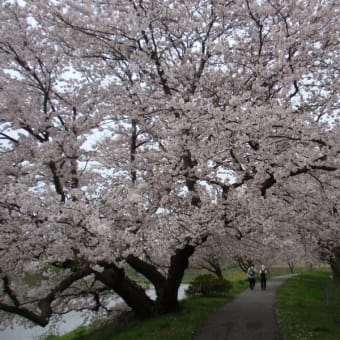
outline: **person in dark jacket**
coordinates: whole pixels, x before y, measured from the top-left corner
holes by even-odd
[[[249,269],[248,267],[247,275],[249,283],[249,286],[251,290],[253,290],[255,286],[256,280],[256,271],[254,267],[254,265],[250,265]]]
[[[260,270],[259,273],[261,285],[261,289],[264,290],[266,290],[266,286],[267,276],[268,271],[265,266],[266,265],[262,265]]]

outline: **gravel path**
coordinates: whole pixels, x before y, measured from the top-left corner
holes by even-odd
[[[226,304],[211,314],[204,324],[193,334],[192,340],[282,340],[276,319],[275,303],[275,299],[277,288],[287,279],[294,275],[286,275],[273,278],[267,281],[267,290],[262,292],[258,278],[254,290],[248,289],[239,295],[232,301]]]

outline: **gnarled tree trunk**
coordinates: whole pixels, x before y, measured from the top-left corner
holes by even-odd
[[[167,277],[160,273],[155,266],[140,259],[132,255],[127,258],[127,263],[137,271],[146,277],[154,286],[157,294],[156,307],[157,312],[162,313],[175,312],[179,310],[178,294],[178,290],[182,281],[184,273],[189,264],[189,258],[195,252],[195,247],[191,245],[187,245],[181,249],[177,249],[175,253],[171,258],[169,267]]]
[[[175,253],[171,258],[170,265],[168,272],[167,278],[165,284],[161,290],[156,302],[158,311],[162,313],[175,312],[179,310],[178,295],[178,290],[180,285],[183,278],[184,273],[187,268],[189,264],[189,260],[190,256],[194,253],[195,247],[190,245],[186,245],[183,249],[177,249]]]
[[[155,312],[155,302],[148,297],[144,289],[138,285],[133,281],[126,276],[124,269],[118,267],[112,264],[107,266],[106,266],[103,272],[95,272],[96,279],[104,284],[116,292],[127,304],[134,312],[138,317],[142,318],[146,318],[152,316]]]

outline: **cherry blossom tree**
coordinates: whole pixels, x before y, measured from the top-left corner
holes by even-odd
[[[234,236],[231,236],[225,233],[221,234],[216,233],[210,236],[206,242],[196,250],[190,260],[190,268],[202,270],[206,270],[214,275],[218,278],[223,279],[223,272],[237,267],[237,263],[235,260],[235,251],[240,251],[241,247],[241,241],[234,238]],[[245,250],[246,253],[252,253],[256,247]]]
[[[90,309],[107,312],[106,297],[113,290],[141,317],[178,310],[177,291],[194,250],[214,235],[226,235],[235,254],[245,255],[248,241],[270,243],[298,234],[303,215],[322,210],[322,225],[310,218],[305,229],[308,237],[320,236],[316,251],[329,248],[328,255],[339,245],[330,235],[338,235],[339,130],[337,85],[339,77],[337,48],[338,6],[332,1],[249,1],[155,1],[50,1],[4,1],[1,6],[0,68],[1,156],[0,244],[2,291],[0,307],[4,324],[14,313],[45,327],[52,315],[72,310]],[[146,277],[155,288],[157,297],[153,302],[141,286],[127,274],[126,267],[131,267]],[[333,210],[325,207],[316,185],[327,187],[328,204],[333,201]],[[34,286],[27,283],[27,273],[37,273],[39,278]],[[299,210],[290,204],[302,203],[306,194],[314,196]],[[286,211],[290,217],[282,221]]]

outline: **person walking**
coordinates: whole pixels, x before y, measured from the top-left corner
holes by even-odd
[[[260,278],[261,286],[261,290],[266,290],[266,286],[267,276],[268,271],[265,266],[265,265],[262,264],[259,274]]]
[[[250,289],[253,290],[255,286],[256,280],[256,271],[254,265],[250,265],[250,267],[248,269],[247,273],[249,284]]]

